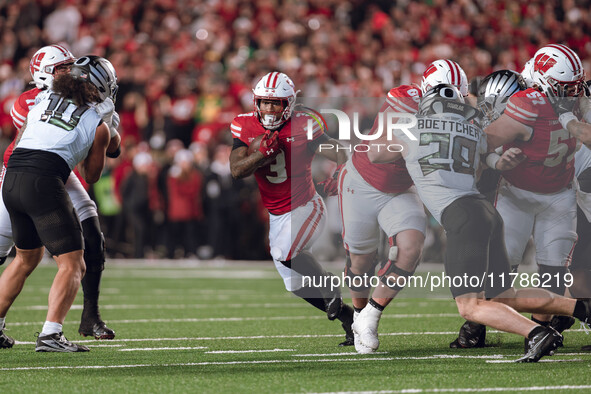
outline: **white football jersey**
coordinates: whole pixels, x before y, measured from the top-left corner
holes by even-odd
[[[46,151],[56,153],[66,161],[71,170],[81,161],[85,159],[94,140],[96,129],[100,124],[101,120],[100,116],[88,106],[77,107],[70,99],[64,99],[54,92],[49,92],[29,111],[26,128],[15,148],[22,148]]]
[[[451,113],[442,113],[427,116],[417,115],[417,125],[408,131],[417,138],[412,139],[400,129],[395,129],[395,135],[404,145],[403,154],[408,171],[412,178],[421,199],[427,208],[436,219],[441,223],[441,215],[445,208],[458,198],[469,195],[479,194],[476,185],[476,171],[479,165],[481,154],[486,152],[486,138],[480,127],[467,121],[462,115]]]
[[[585,170],[591,166],[591,151],[586,145],[582,145],[580,149],[575,153],[575,177],[577,177]]]

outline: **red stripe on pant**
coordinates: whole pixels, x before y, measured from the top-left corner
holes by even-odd
[[[318,209],[318,205],[316,201],[317,200],[313,200],[313,209],[311,213],[304,223],[304,224],[298,233],[295,240],[290,249],[290,251],[287,257],[287,260],[290,260],[292,258],[292,254],[294,253],[299,242],[304,235],[312,220],[317,213]]]

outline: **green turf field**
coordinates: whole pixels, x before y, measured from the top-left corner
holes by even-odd
[[[41,329],[45,317],[47,294],[55,271],[54,264],[40,266],[31,276],[7,317],[7,334],[18,340],[14,348],[0,351],[0,392],[94,392],[348,392],[371,391],[389,392],[528,391],[591,391],[591,354],[578,351],[581,345],[591,344],[591,337],[580,330],[578,322],[565,335],[565,345],[554,357],[546,357],[536,364],[515,364],[509,362],[521,356],[524,340],[511,334],[488,333],[488,342],[493,346],[483,349],[452,351],[448,346],[462,322],[450,298],[415,298],[412,292],[392,303],[385,313],[380,324],[381,344],[377,354],[357,355],[352,347],[340,348],[336,345],[344,339],[340,323],[328,321],[321,313],[285,291],[282,283],[270,262],[266,265],[205,266],[109,264],[102,280],[102,316],[117,333],[116,340],[110,341],[79,340],[92,348],[88,354],[34,353],[35,333]],[[78,340],[81,293],[68,317],[63,331],[70,340]]]

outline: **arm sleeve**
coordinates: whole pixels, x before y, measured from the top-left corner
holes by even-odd
[[[11,110],[10,113],[13,123],[17,130],[19,130],[23,125],[26,119],[28,112],[28,108],[24,109],[20,103],[20,98],[16,101],[15,101]]]

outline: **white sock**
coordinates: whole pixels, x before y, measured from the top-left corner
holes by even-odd
[[[375,307],[370,303],[368,303],[361,313],[363,313],[366,315],[379,322],[380,319],[382,314],[382,311],[381,311]]]
[[[1,331],[4,327],[5,321],[5,317],[1,318],[0,319],[0,329]]]
[[[62,332],[62,324],[54,322],[46,321],[44,324],[41,334],[44,335],[49,335]]]

